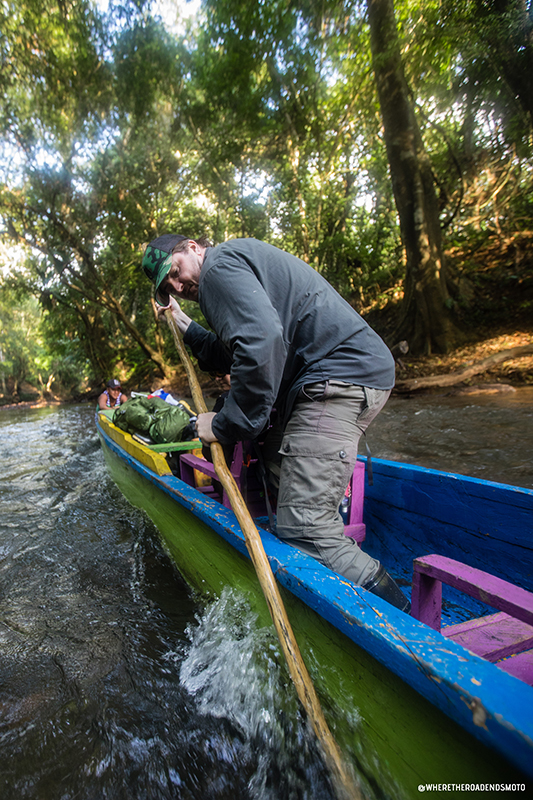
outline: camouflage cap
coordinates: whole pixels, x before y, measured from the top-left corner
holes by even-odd
[[[155,291],[157,291],[170,270],[172,259],[172,252],[177,243],[187,238],[183,235],[171,234],[166,234],[157,238],[148,244],[145,251],[142,262],[142,267],[146,275],[154,284]]]

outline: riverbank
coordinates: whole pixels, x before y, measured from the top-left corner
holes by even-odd
[[[34,400],[28,400],[16,402],[9,402],[7,398],[5,403],[4,401],[4,397],[0,396],[0,411],[12,409],[35,408],[39,408],[51,406],[58,406],[67,403],[75,402],[71,399],[63,399],[54,397],[49,399],[41,398]]]
[[[411,380],[429,376],[448,375],[468,368],[500,352],[533,344],[533,332],[526,330],[513,333],[501,333],[493,337],[461,347],[446,355],[412,356],[408,353],[397,361],[396,382]],[[504,361],[448,389],[450,393],[468,392],[475,388],[484,393],[503,391],[508,387],[533,386],[533,353]],[[441,389],[425,390],[426,391],[442,391]]]

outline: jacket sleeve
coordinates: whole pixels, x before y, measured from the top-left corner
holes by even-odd
[[[193,354],[197,359],[200,369],[207,372],[217,372],[225,374],[230,374],[232,363],[232,358],[231,353],[214,333],[207,330],[194,321],[192,321],[184,336],[184,343],[190,347]]]
[[[200,304],[209,323],[232,354],[231,389],[223,408],[213,420],[213,433],[223,443],[252,439],[259,435],[265,427],[279,391],[287,356],[287,348],[280,319],[268,296],[250,267],[237,254],[225,252],[222,261],[210,267],[201,285]]]

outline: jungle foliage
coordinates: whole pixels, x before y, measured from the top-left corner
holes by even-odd
[[[4,265],[0,311],[1,380],[50,382],[50,375],[70,390],[97,386],[113,372],[133,385],[149,384],[156,374],[170,381],[176,368],[171,342],[157,326],[148,283],[140,271],[143,244],[163,233],[176,230],[194,237],[205,234],[215,243],[237,236],[255,236],[294,252],[323,274],[359,312],[394,303],[393,323],[384,331],[389,344],[407,337],[414,352],[447,351],[468,335],[475,288],[472,253],[495,238],[504,243],[529,231],[533,202],[533,3],[520,0],[350,0],[268,0],[251,4],[236,0],[205,0],[195,21],[162,22],[147,2],[110,2],[106,12],[89,0],[5,0],[0,8],[0,148],[0,258]],[[30,307],[34,321],[28,330],[18,312]],[[24,350],[32,339],[39,353]]]

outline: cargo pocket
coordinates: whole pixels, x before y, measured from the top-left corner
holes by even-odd
[[[278,527],[283,529],[285,536],[301,536],[304,529],[323,527],[325,515],[330,517],[331,524],[336,518],[338,509],[353,470],[357,454],[357,448],[337,440],[321,438],[313,434],[285,434],[279,452],[282,456],[280,490],[278,498]]]

